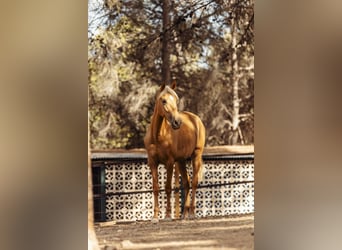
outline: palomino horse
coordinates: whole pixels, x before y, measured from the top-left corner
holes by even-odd
[[[175,163],[181,174],[185,197],[184,209],[181,217],[190,219],[195,217],[195,196],[198,183],[202,176],[202,157],[205,141],[205,128],[199,117],[192,113],[188,112],[179,112],[177,108],[179,99],[174,90],[176,86],[175,81],[171,87],[162,85],[157,95],[154,111],[151,123],[147,131],[144,141],[148,156],[148,164],[151,170],[153,180],[154,206],[154,214],[152,222],[158,222],[159,209],[158,198],[159,189],[158,178],[158,164],[164,164],[167,171],[167,180],[165,186],[167,197],[167,206],[165,219],[171,219],[171,206],[170,202],[171,190],[171,182]],[[186,168],[186,159],[191,157],[193,170],[192,185],[192,198],[190,204],[190,195],[189,191],[190,185],[190,180]]]

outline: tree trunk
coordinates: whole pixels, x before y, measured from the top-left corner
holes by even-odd
[[[229,144],[234,145],[238,143],[239,133],[238,129],[240,121],[239,116],[239,107],[240,107],[238,91],[239,89],[238,64],[237,55],[237,51],[236,44],[237,46],[236,30],[236,26],[235,21],[233,18],[231,23],[232,44],[231,42],[232,50],[232,72],[233,94],[233,101],[232,120],[232,124],[231,133],[229,137]]]
[[[170,1],[168,0],[163,0],[162,4],[163,10],[163,26],[162,47],[162,80],[164,84],[170,84],[171,77],[170,74],[170,51],[169,47],[170,37],[170,14],[169,16],[170,8]]]

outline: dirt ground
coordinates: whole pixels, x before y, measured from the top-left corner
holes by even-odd
[[[254,214],[247,215],[218,217],[213,217],[190,220],[182,220],[164,221],[154,224],[149,221],[145,221],[128,223],[105,223],[95,224],[95,231],[97,235],[101,249],[107,250],[120,249],[158,249],[162,250],[171,249],[224,249],[228,250],[239,249],[254,249]]]

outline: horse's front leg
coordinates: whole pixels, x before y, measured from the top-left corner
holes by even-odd
[[[169,220],[173,219],[171,217],[171,185],[173,173],[173,167],[174,163],[168,163],[167,165],[166,163],[167,177],[166,183],[165,185],[165,189],[167,197],[167,203],[165,219]]]
[[[151,170],[153,187],[154,203],[154,214],[152,220],[153,223],[155,223],[159,221],[158,219],[159,215],[159,204],[158,200],[159,192],[158,175],[158,164],[152,163],[154,164],[150,164],[150,168]]]

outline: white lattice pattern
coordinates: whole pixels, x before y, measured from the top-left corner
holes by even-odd
[[[196,217],[216,216],[249,213],[254,212],[254,165],[253,160],[211,160],[209,161],[204,161],[204,175],[202,180],[199,184],[196,194]],[[119,221],[151,220],[153,213],[152,177],[149,168],[146,163],[137,161],[138,162],[126,161],[128,162],[117,161],[106,167],[106,219],[109,221],[113,220]],[[164,191],[159,192],[160,218],[164,218],[166,207],[166,195]],[[166,172],[164,166],[159,165],[159,184],[161,189],[164,189],[166,178]],[[189,162],[188,167],[188,172],[192,177],[192,171]],[[172,192],[172,206],[174,206],[174,197]]]

